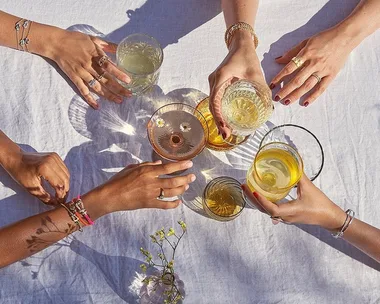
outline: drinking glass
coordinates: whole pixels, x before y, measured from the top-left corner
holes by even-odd
[[[256,129],[258,128],[269,119],[273,111],[273,103],[271,97],[270,90],[255,82],[242,79],[235,82],[228,86],[222,98],[222,115],[226,123],[231,130],[232,134],[238,136],[246,136],[255,133]]]
[[[302,176],[303,172],[303,161],[296,149],[285,143],[279,142],[273,142],[265,145],[260,148],[256,155],[253,163],[247,174],[247,183],[251,191],[256,191],[263,195],[270,201],[275,202],[283,199],[298,182]]]
[[[224,140],[221,135],[218,134],[218,130],[213,116],[209,108],[209,97],[207,97],[198,104],[196,108],[203,116],[206,120],[209,132],[207,143],[206,147],[213,150],[218,151],[225,151],[233,149],[237,145],[244,143],[250,136],[242,136],[232,135],[228,138]]]
[[[230,177],[223,176],[214,179],[209,182],[204,190],[202,202],[203,202],[203,207],[206,213],[212,218],[219,221],[229,221],[234,219],[240,215],[246,204],[243,193],[241,188],[241,184],[236,180]]]
[[[309,130],[301,126],[293,124],[285,124],[274,127],[265,134],[260,143],[259,148],[271,142],[283,142],[294,148],[302,158],[304,166],[304,174],[312,181],[316,179],[322,171],[324,163],[324,153],[323,148],[317,137]]]
[[[195,108],[185,104],[177,103],[172,103],[159,108],[152,116],[149,121],[147,128],[149,140],[153,148],[158,155],[167,160],[176,161],[192,159],[197,155],[202,152],[207,143],[208,133],[207,123],[204,117]]]
[[[159,74],[163,59],[163,51],[158,41],[153,37],[143,34],[133,34],[128,36],[119,43],[116,53],[117,64],[120,69],[124,71],[130,76],[131,80],[129,84],[119,81],[119,83],[132,92],[133,95],[139,95],[145,92],[158,82]]]

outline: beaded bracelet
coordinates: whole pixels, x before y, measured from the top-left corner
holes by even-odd
[[[73,222],[78,226],[78,230],[82,232],[82,227],[83,227],[95,224],[87,213],[87,211],[84,207],[83,203],[79,195],[77,198],[66,204],[61,203],[61,206],[65,208]]]
[[[341,238],[345,232],[352,222],[355,216],[355,212],[353,210],[349,209],[346,212],[347,215],[344,223],[342,227],[339,232],[331,234],[335,238]]]
[[[59,204],[67,211],[72,221],[77,225],[78,229],[78,230],[82,232],[83,231],[82,227],[81,222],[78,216],[69,209],[68,206],[67,206],[63,203]]]
[[[93,225],[94,223],[91,219],[87,212],[87,211],[84,206],[82,200],[81,201],[80,196],[76,197],[78,198],[72,200],[74,206],[76,209],[86,221],[87,221],[88,225]]]
[[[258,44],[259,43],[258,38],[253,29],[252,26],[247,23],[243,22],[239,22],[232,25],[226,30],[225,35],[225,42],[228,49],[229,49],[232,38],[236,30],[245,30],[249,31],[251,35],[255,45],[255,48],[257,48]]]

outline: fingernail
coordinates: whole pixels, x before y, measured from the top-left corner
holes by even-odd
[[[222,135],[223,139],[226,139],[227,137],[226,133],[224,132],[222,132]]]
[[[309,102],[305,102],[304,105],[306,108],[309,104]]]
[[[162,161],[160,160],[158,160],[153,163],[157,164],[162,164]]]
[[[93,109],[98,110],[99,108],[99,104],[95,104],[90,106],[94,107],[93,108]]]
[[[290,104],[290,100],[288,99],[286,100],[285,100],[284,104],[287,105],[289,105]]]
[[[280,99],[280,98],[277,94],[274,99],[274,101],[278,102]]]
[[[272,224],[275,225],[279,224],[279,221],[273,220],[272,218]]]
[[[280,57],[276,57],[275,60],[279,59],[283,56],[278,56]]]
[[[191,175],[190,180],[192,182],[194,182],[196,180],[196,176],[195,175]]]
[[[275,88],[275,84],[273,83],[271,83],[269,87],[271,89]]]
[[[246,189],[244,184],[242,184],[241,187],[243,191]]]
[[[191,168],[193,166],[193,162],[191,161],[189,161],[185,163],[185,167],[187,168]]]
[[[185,187],[185,191],[189,189],[189,185],[186,185]]]
[[[255,198],[259,199],[259,194],[257,192],[253,192],[253,194],[255,197]]]
[[[118,97],[115,97],[114,100],[115,102],[120,103],[122,102],[122,98]]]

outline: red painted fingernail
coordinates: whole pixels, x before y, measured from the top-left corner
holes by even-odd
[[[276,100],[276,102],[280,100],[280,98],[277,94],[274,99],[275,102]]]
[[[244,184],[242,185],[241,186],[242,190],[244,191],[246,189]]]
[[[276,60],[281,58],[283,56],[280,56],[275,58]]]
[[[253,192],[253,195],[256,196],[254,197],[258,199],[259,198],[259,194],[257,192]]]
[[[99,108],[99,104],[94,104],[92,107],[96,110],[100,109]]]
[[[225,123],[223,121],[219,121],[219,123],[221,127],[225,127]]]
[[[289,105],[290,104],[290,100],[288,99],[286,100],[285,100],[284,104],[287,105]]]
[[[309,104],[309,102],[305,102],[304,105],[306,108]]]
[[[226,139],[227,137],[226,133],[224,132],[222,132],[222,135],[223,139]]]
[[[271,83],[269,87],[271,89],[275,88],[275,84]]]

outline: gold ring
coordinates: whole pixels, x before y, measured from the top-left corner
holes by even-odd
[[[108,56],[105,55],[103,56],[99,59],[98,64],[101,68],[102,64],[103,66],[105,62],[109,60]]]
[[[320,83],[322,79],[321,80],[321,76],[320,78],[316,73],[314,73],[310,76],[314,76],[317,80],[319,84]]]
[[[290,60],[297,66],[295,67],[299,68],[304,64],[303,60],[297,57],[294,57]]]

